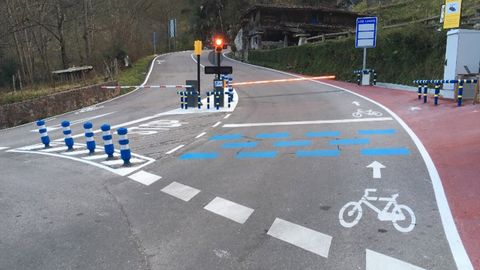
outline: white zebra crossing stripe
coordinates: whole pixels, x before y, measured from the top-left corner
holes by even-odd
[[[393,270],[426,270],[423,268],[421,268],[406,262],[393,258],[371,250],[366,249],[366,270],[386,270],[384,269]]]
[[[199,193],[201,191],[197,189],[180,183],[174,182],[172,182],[172,183],[162,189],[161,191],[175,197],[184,201],[189,201]]]
[[[313,230],[281,219],[277,217],[267,233],[269,235],[276,238],[296,246],[321,256],[327,258],[328,258],[329,251],[332,239],[332,237],[330,236]]]
[[[204,209],[226,218],[234,221],[243,225],[249,217],[254,211],[254,210],[250,208],[236,203],[219,197],[217,197],[204,207]]]
[[[163,177],[153,174],[149,173],[145,171],[142,170],[138,172],[129,176],[129,178],[135,181],[148,186],[152,184],[162,178]]]

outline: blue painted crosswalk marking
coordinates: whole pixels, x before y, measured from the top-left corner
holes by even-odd
[[[361,152],[362,155],[373,156],[377,156],[396,155],[406,155],[410,154],[410,153],[409,149],[405,148],[371,148],[367,149],[362,149]]]
[[[257,134],[256,137],[258,139],[280,139],[287,138],[289,137],[289,133],[283,132],[281,133],[267,133]]]
[[[275,142],[273,145],[276,147],[296,147],[309,146],[311,145],[311,141],[305,140],[298,140],[294,141],[285,141]]]
[[[185,160],[202,159],[213,159],[218,158],[219,154],[214,152],[208,153],[202,153],[198,152],[200,153],[186,153],[179,157],[181,160]]]
[[[256,142],[233,142],[231,143],[227,143],[223,144],[222,148],[229,148],[227,149],[234,148],[252,148],[256,147],[258,143]]]
[[[297,157],[336,157],[340,155],[340,151],[338,150],[313,150],[309,151],[297,151],[296,154]]]
[[[272,151],[269,152],[241,152],[236,155],[236,158],[239,159],[247,159],[264,158],[275,158],[278,152]]]
[[[325,131],[321,132],[308,132],[304,135],[307,137],[338,137],[342,134],[341,133],[340,131]]]
[[[354,145],[365,144],[369,144],[369,139],[363,138],[355,138],[353,139],[342,139],[334,140],[330,141],[330,144],[333,145]]]
[[[359,129],[358,134],[363,135],[391,135],[396,133],[396,130],[394,129],[379,129],[377,130],[360,130]]]
[[[210,140],[216,141],[221,140],[228,140],[241,139],[242,137],[242,135],[240,134],[225,134],[223,135],[215,135],[210,138]]]

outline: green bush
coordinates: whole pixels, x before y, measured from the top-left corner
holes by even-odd
[[[398,29],[380,31],[377,42],[377,48],[368,50],[368,56],[367,67],[377,69],[379,81],[395,83],[411,84],[413,79],[432,78],[441,78],[443,74],[443,67],[446,36],[445,32],[438,32],[432,29],[426,28],[421,25]],[[336,75],[339,80],[354,80],[353,70],[362,68],[363,50],[354,48],[354,37],[344,39],[328,41],[323,43],[269,50],[249,51],[249,62],[274,68],[310,75]]]

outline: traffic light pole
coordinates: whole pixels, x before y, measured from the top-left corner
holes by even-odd
[[[200,62],[200,55],[197,55],[197,80],[198,84],[197,86],[198,94],[200,95],[201,88],[200,83],[200,67],[201,69]]]
[[[221,58],[221,54],[220,52],[216,52],[217,54],[217,65],[220,70],[221,62],[220,64]],[[220,73],[217,74],[217,79],[220,79]]]

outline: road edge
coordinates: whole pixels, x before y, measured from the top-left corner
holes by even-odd
[[[306,79],[309,81],[339,89],[364,99],[380,107],[386,111],[401,125],[411,138],[419,151],[424,161],[431,179],[435,195],[436,200],[445,234],[450,247],[451,252],[458,269],[463,270],[474,270],[473,266],[467,253],[459,234],[452,214],[448,202],[439,174],[428,152],[422,142],[409,126],[396,114],[384,105],[374,100],[342,87],[311,79]],[[249,66],[274,72],[298,78],[307,78],[298,75],[265,67],[242,62],[229,57],[224,52],[223,56],[228,59],[235,62]]]

